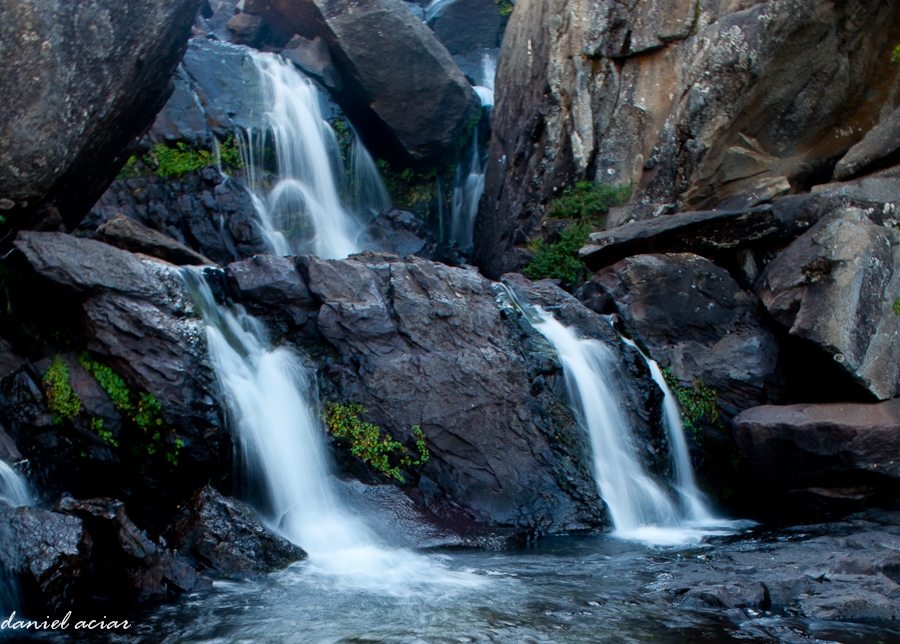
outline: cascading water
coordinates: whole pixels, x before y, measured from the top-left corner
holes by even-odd
[[[5,462],[0,461],[0,502],[4,502],[8,503],[14,507],[33,505],[33,500],[28,488],[27,482],[18,472]]]
[[[308,252],[324,258],[343,258],[360,250],[356,240],[363,224],[340,199],[345,177],[336,135],[321,115],[318,91],[313,83],[293,68],[291,64],[275,54],[253,52],[251,56],[260,76],[265,113],[258,115],[259,121],[240,138],[246,182],[261,220],[263,232],[274,254],[284,255]],[[266,172],[267,154],[273,150],[278,174],[269,182]]]
[[[588,433],[592,445],[595,478],[601,496],[606,503],[615,527],[615,536],[652,545],[681,545],[700,542],[705,536],[726,534],[739,524],[714,518],[706,508],[694,482],[676,401],[667,399],[666,420],[675,463],[675,486],[683,502],[679,502],[667,487],[654,480],[640,460],[638,450],[621,403],[615,376],[618,371],[612,351],[600,341],[581,338],[537,306],[532,312],[516,302],[534,326],[555,348],[562,364],[571,405],[581,427]]]
[[[496,51],[488,51],[483,53],[481,71],[481,77],[473,89],[475,90],[479,97],[483,106],[489,107],[493,107],[494,103],[495,80],[496,76],[497,56]]]
[[[390,196],[372,157],[360,140],[357,134],[353,130],[353,138],[350,150],[350,161],[351,189],[355,212],[364,220],[370,219],[391,208],[392,204]]]
[[[259,322],[238,309],[236,314],[217,304],[207,283],[195,272],[186,269],[183,274],[205,320],[209,351],[215,374],[223,389],[233,425],[241,445],[248,474],[263,479],[271,527],[306,550],[310,557],[304,571],[331,580],[341,586],[392,594],[409,594],[426,587],[455,588],[475,587],[484,583],[480,577],[451,571],[433,559],[382,544],[362,519],[342,507],[331,480],[322,423],[318,415],[313,379],[296,355],[282,348],[272,350],[266,347],[265,332]]]

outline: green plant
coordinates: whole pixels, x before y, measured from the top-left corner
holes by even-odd
[[[526,276],[532,279],[559,279],[572,290],[583,282],[587,276],[587,269],[578,256],[578,250],[586,244],[592,227],[588,222],[578,222],[561,230],[556,241],[549,243],[543,240],[536,240],[530,246],[535,255],[523,271]]]
[[[900,42],[899,44],[894,45],[891,51],[891,62],[896,63],[900,62]]]
[[[154,167],[157,175],[164,178],[177,178],[189,172],[206,167],[215,163],[212,155],[208,150],[190,148],[184,142],[177,142],[174,147],[170,147],[163,143],[157,143],[145,158]]]
[[[93,376],[108,395],[118,412],[130,418],[132,414],[133,406],[131,402],[131,393],[124,380],[109,367],[92,360],[86,351],[79,356],[79,363]]]
[[[512,3],[508,0],[496,0],[499,15],[503,17],[509,16],[513,11],[514,7]]]
[[[892,309],[895,315],[900,316],[900,298],[895,298],[892,305]]]
[[[118,180],[133,178],[139,176],[140,172],[136,165],[138,160],[136,156],[132,155],[121,169],[116,177]]]
[[[219,145],[219,156],[220,162],[224,165],[230,166],[234,168],[242,168],[243,164],[239,147],[233,134],[229,134],[225,141]]]
[[[53,415],[53,423],[60,424],[66,419],[73,419],[80,413],[82,406],[80,399],[69,384],[69,368],[58,355],[51,364],[43,380],[48,405]]]
[[[399,467],[413,467],[421,465],[428,461],[429,453],[425,440],[425,435],[420,426],[413,426],[413,431],[417,439],[416,443],[420,458],[415,460],[405,455],[399,459],[399,466],[391,464],[390,458],[405,453],[403,445],[381,430],[377,425],[360,420],[359,415],[367,412],[366,408],[357,403],[343,404],[331,402],[326,406],[325,419],[326,427],[332,435],[349,443],[351,453],[380,472],[404,483],[404,477]]]
[[[619,205],[625,202],[631,195],[633,188],[631,184],[625,184],[618,186],[611,186],[588,181],[581,181],[567,187],[560,196],[550,203],[550,215],[557,219],[571,219],[598,222],[601,215],[606,214],[612,206]]]
[[[682,415],[684,429],[692,435],[695,440],[699,440],[701,431],[700,424],[705,417],[710,424],[721,427],[723,424],[716,401],[716,392],[704,383],[702,378],[696,377],[691,387],[681,385],[679,381],[671,372],[668,367],[661,370],[666,382],[679,404]]]
[[[113,438],[113,434],[111,431],[103,429],[103,419],[99,418],[93,418],[91,421],[91,426],[100,438],[115,447],[119,447],[118,441]]]

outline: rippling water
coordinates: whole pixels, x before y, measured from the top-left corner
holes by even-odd
[[[891,622],[862,624],[814,623],[776,614],[752,616],[739,612],[682,610],[656,590],[656,585],[679,558],[697,557],[715,551],[716,545],[678,551],[655,550],[604,536],[549,538],[526,550],[503,552],[460,551],[427,555],[440,558],[449,569],[480,576],[486,582],[478,587],[436,586],[408,591],[400,587],[390,596],[349,589],[332,578],[316,575],[303,563],[253,582],[218,581],[213,591],[130,615],[135,627],[125,633],[85,635],[68,640],[119,643],[273,644],[316,643],[441,643],[494,642],[498,643],[583,642],[687,644],[738,642],[817,644],[824,642],[867,644],[900,642],[900,629]],[[45,641],[62,641],[59,634]]]

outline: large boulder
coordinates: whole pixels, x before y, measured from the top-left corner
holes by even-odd
[[[431,458],[421,470],[417,489],[432,500],[446,499],[468,509],[472,517],[489,524],[550,532],[597,527],[602,520],[602,508],[590,471],[590,448],[568,411],[561,369],[552,348],[495,286],[474,271],[449,267],[413,257],[402,261],[395,257],[368,253],[345,260],[324,261],[310,256],[299,260],[311,292],[319,299],[317,330],[338,352],[341,359],[327,362],[323,371],[336,399],[360,403],[369,411],[364,417],[407,444],[415,441],[411,428],[419,425],[426,435]],[[608,324],[551,283],[534,287],[524,279],[515,288],[533,303],[558,312],[566,324],[577,324],[583,334],[603,340],[622,355],[623,349]],[[660,391],[650,382],[643,360],[628,349],[621,380],[630,420],[647,435],[659,426]],[[646,452],[651,460],[659,455],[648,440]]]
[[[698,378],[715,391],[718,405],[730,418],[746,408],[778,400],[777,375],[779,344],[755,296],[744,291],[725,270],[698,256],[690,254],[652,254],[630,257],[600,271],[576,293],[591,308],[601,313],[617,313],[626,330],[664,367],[668,367],[677,380],[690,387]]]
[[[430,5],[426,13],[426,21],[440,41],[453,56],[480,48],[492,48],[497,46],[499,38],[500,18],[496,0],[441,0]]]
[[[884,164],[890,160],[896,161],[897,152],[900,148],[900,108],[884,116],[869,132],[840,159],[834,169],[833,178],[837,180],[845,179],[872,167]]]
[[[610,0],[521,0],[509,20],[501,51],[484,201],[476,227],[476,262],[492,277],[516,268],[525,256],[514,251],[539,234],[549,203],[563,187],[583,179],[611,185],[634,184],[632,202],[663,205],[672,210],[709,209],[742,192],[756,195],[746,206],[829,179],[833,163],[875,125],[881,113],[896,108],[900,79],[891,65],[890,36],[900,18],[897,0],[875,3],[861,0],[823,5],[815,0],[776,0],[768,2],[702,0],[696,3],[679,0],[627,3]]]
[[[459,139],[467,134],[480,113],[480,102],[444,47],[430,30],[399,0],[267,0],[253,3],[253,11],[260,13],[271,27],[288,35],[296,33],[308,39],[320,37],[326,42],[343,79],[344,90],[332,94],[377,155],[390,160],[433,166],[447,155],[456,153]]]
[[[302,549],[263,526],[251,508],[240,502],[223,496],[210,486],[205,486],[197,491],[182,509],[171,529],[173,544],[180,553],[193,557],[200,566],[230,576],[249,576],[281,569],[294,562],[306,558],[306,554]]]
[[[17,227],[29,226],[48,211],[43,206],[54,205],[68,227],[74,227],[111,182],[127,158],[124,148],[148,127],[168,97],[167,84],[183,53],[200,0],[138,0],[124,4],[107,0],[73,3],[62,0],[42,0],[28,3],[4,3],[0,25],[0,52],[5,60],[16,62],[0,69],[0,94],[7,116],[0,127],[0,212]]]
[[[825,487],[870,480],[873,475],[900,480],[900,461],[896,458],[900,450],[900,398],[880,403],[832,403],[777,406],[768,405],[747,409],[734,419],[735,439],[742,454],[748,461],[755,477],[769,486],[785,488],[816,485]]]
[[[75,517],[30,507],[15,508],[0,500],[0,569],[11,571],[18,581],[23,593],[26,606],[37,615],[47,612],[59,613],[80,600],[89,580],[92,541],[82,521]]]
[[[210,265],[211,261],[186,246],[163,234],[123,215],[119,215],[114,219],[105,223],[97,229],[96,234],[104,242],[131,252],[146,254],[177,265]]]
[[[876,397],[883,400],[900,395],[900,318],[893,309],[900,287],[900,236],[895,229],[881,224],[882,217],[893,215],[889,208],[874,211],[848,208],[822,218],[769,264],[754,289],[772,316],[789,330],[790,334],[813,342],[830,355],[849,374]]]

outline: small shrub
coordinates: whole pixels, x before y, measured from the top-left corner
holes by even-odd
[[[617,186],[612,186],[600,184],[590,181],[582,181],[568,187],[550,204],[550,213],[553,218],[560,219],[572,219],[585,221],[598,222],[601,215],[605,215],[611,207],[624,203],[630,196],[632,192],[632,185],[628,184]]]
[[[693,387],[683,387],[668,367],[661,370],[668,386],[677,400],[681,410],[684,429],[692,435],[696,441],[700,439],[700,424],[703,419],[715,426],[721,427],[723,424],[716,401],[716,392],[705,384],[701,378],[695,378]]]
[[[550,243],[537,239],[531,246],[534,256],[530,263],[523,269],[524,274],[531,279],[560,279],[568,288],[573,289],[582,283],[587,277],[587,269],[578,255],[578,250],[587,243],[588,237],[593,227],[587,222],[579,222],[560,231],[558,240]]]
[[[367,411],[362,405],[354,403],[342,404],[332,402],[327,405],[325,416],[326,427],[332,435],[349,443],[351,453],[380,472],[401,482],[405,481],[399,466],[391,465],[390,458],[406,452],[403,445],[385,433],[383,437],[381,428],[376,425],[359,420],[359,416]],[[416,461],[405,455],[398,460],[403,467],[413,467],[421,465],[429,460],[429,452],[425,443],[425,436],[420,426],[414,426],[413,431],[417,439],[417,448],[420,455]]]
[[[69,369],[58,355],[50,366],[43,380],[48,405],[53,415],[53,423],[60,424],[66,419],[73,419],[80,413],[82,405],[78,396],[71,387],[69,380]]]

